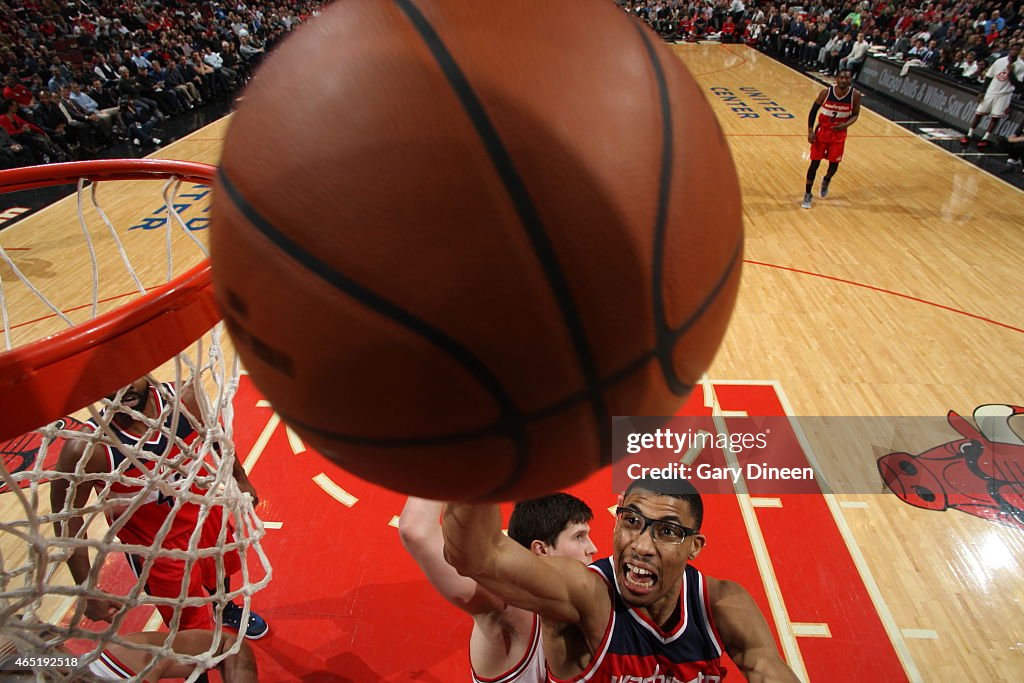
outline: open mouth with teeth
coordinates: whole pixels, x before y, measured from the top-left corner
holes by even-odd
[[[623,564],[623,583],[632,593],[641,595],[649,593],[653,590],[658,580],[658,575],[650,569],[627,562]]]
[[[142,397],[139,393],[133,392],[127,392],[122,396],[121,404],[127,407],[137,408],[142,402]]]

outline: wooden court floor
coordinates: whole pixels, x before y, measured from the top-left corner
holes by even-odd
[[[811,450],[828,480],[861,482],[814,506],[800,498],[752,505],[748,496],[715,508],[743,541],[743,557],[730,557],[731,543],[710,543],[704,571],[725,578],[738,567],[769,617],[783,650],[808,680],[1014,681],[1024,679],[1024,531],[957,510],[935,511],[914,508],[884,490],[874,462],[890,451],[920,452],[960,437],[950,428],[942,439],[875,442],[854,432],[841,446],[817,449],[813,418],[966,416],[982,404],[1024,405],[1024,306],[1024,250],[1020,249],[1024,193],[866,110],[850,132],[844,160],[828,198],[803,211],[800,207],[807,164],[806,115],[821,85],[743,46],[689,45],[674,48],[704,90],[730,143],[742,185],[747,236],[743,283],[732,326],[711,371],[705,406],[736,412],[777,409],[806,425],[805,451]],[[403,555],[390,523],[402,500],[309,458],[293,465],[301,450],[274,424],[269,409],[251,397],[238,411],[240,450],[262,492],[261,517],[280,524],[266,540],[276,579],[255,604],[277,630],[259,646],[267,680],[464,680],[466,621],[432,596]],[[69,270],[76,228],[73,202],[67,200],[0,232],[0,241],[24,268],[53,285],[71,305],[82,293],[62,290],[58,276]],[[156,279],[163,268],[161,245],[159,190],[136,183],[110,193],[115,221],[137,227],[125,232],[126,248],[139,258],[158,254],[148,273]],[[221,120],[159,151],[161,157],[216,163],[227,121]],[[399,637],[386,610],[413,603],[425,605]],[[328,533],[344,548],[317,547],[313,562],[294,553],[297,543],[316,544]],[[186,220],[203,218],[206,199],[198,189],[181,212]],[[865,629],[860,636],[850,616],[830,616],[829,604],[860,614]],[[600,550],[608,550],[607,529],[607,520],[595,526]],[[875,669],[854,667],[865,652],[877,653]],[[423,638],[435,638],[439,654],[424,658]],[[369,509],[380,514],[379,533],[367,532]],[[305,485],[279,483],[299,466]],[[9,495],[0,494],[3,519],[14,514]],[[825,555],[848,558],[848,568],[836,568]],[[589,499],[596,512],[615,502]],[[1017,434],[1024,434],[1024,422],[1010,422]],[[311,507],[307,501],[320,494],[324,503]],[[600,496],[592,482],[580,490]],[[294,595],[304,583],[314,594]],[[4,556],[19,552],[5,541]],[[110,296],[125,287],[114,281]]]

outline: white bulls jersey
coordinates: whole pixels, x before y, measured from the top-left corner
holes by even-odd
[[[527,649],[520,661],[508,671],[495,678],[485,678],[472,671],[472,678],[475,683],[544,683],[547,679],[541,634],[540,619],[537,615],[533,615],[533,621]]]

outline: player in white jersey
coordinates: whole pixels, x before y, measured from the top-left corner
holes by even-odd
[[[546,675],[539,616],[509,605],[470,579],[459,575],[444,559],[440,519],[443,503],[410,497],[400,515],[399,528],[402,541],[435,589],[447,600],[470,615],[474,621],[470,642],[470,662],[473,681],[477,683],[544,683]],[[509,521],[508,536],[536,554],[573,558],[586,565],[593,559],[596,549],[589,536],[589,523],[593,513],[584,502],[568,494],[557,493],[550,496],[517,503]]]
[[[1008,55],[994,61],[986,73],[986,86],[978,98],[980,103],[976,110],[970,127],[966,135],[959,140],[962,145],[967,145],[974,136],[977,128],[984,116],[989,116],[989,123],[983,138],[978,144],[978,148],[986,148],[991,142],[992,135],[998,123],[1004,119],[1010,107],[1012,97],[1017,86],[1024,82],[1024,60],[1020,59],[1021,44],[1017,41],[1009,46]]]

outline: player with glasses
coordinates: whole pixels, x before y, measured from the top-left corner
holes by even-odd
[[[687,537],[699,534],[699,530],[687,527],[668,521],[649,519],[633,508],[618,507],[616,511],[617,523],[626,531],[642,535],[649,527],[651,531],[651,536],[656,543],[681,544]]]
[[[445,557],[460,574],[470,577],[508,603],[541,615],[549,679],[553,683],[574,680],[656,680],[675,683],[698,680],[715,683],[726,674],[722,659],[727,652],[750,682],[793,683],[799,681],[782,659],[767,623],[750,594],[736,583],[707,577],[689,563],[697,557],[707,541],[700,532],[704,508],[700,494],[686,480],[633,480],[616,509],[613,555],[585,567],[569,559],[534,555],[502,534],[498,505],[448,504],[444,515]]]

